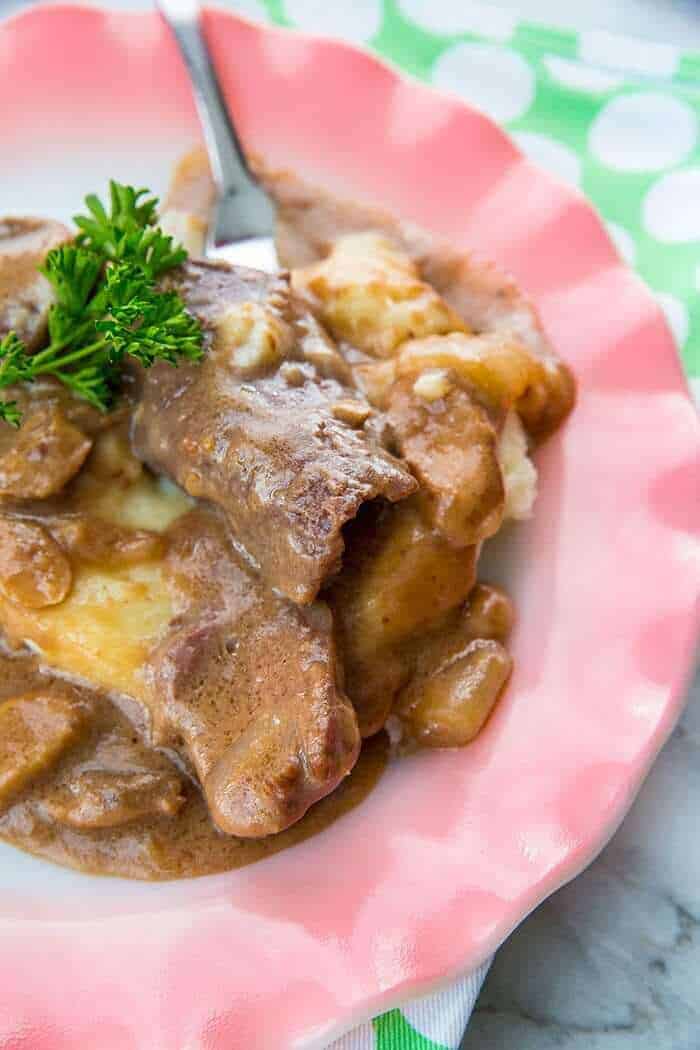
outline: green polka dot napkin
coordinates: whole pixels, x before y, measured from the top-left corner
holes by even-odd
[[[598,208],[621,254],[646,280],[666,314],[696,396],[700,397],[700,56],[666,44],[637,40],[598,31],[578,32],[529,24],[511,11],[470,0],[227,0],[227,6],[249,17],[334,36],[369,47],[410,74],[458,94],[505,126],[523,151],[536,163],[582,190]],[[329,1050],[455,1050],[460,1043],[487,966],[440,993],[391,1011],[336,1041]]]

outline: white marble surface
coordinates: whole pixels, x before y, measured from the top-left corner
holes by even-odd
[[[700,1050],[700,775],[700,672],[696,677],[684,715],[649,776],[630,814],[598,860],[573,882],[549,899],[520,927],[497,954],[471,1020],[461,1050]]]

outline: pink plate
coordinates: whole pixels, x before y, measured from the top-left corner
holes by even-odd
[[[619,259],[599,220],[584,199],[530,165],[494,124],[459,101],[403,79],[371,57],[339,43],[254,26],[213,10],[205,25],[249,148],[347,195],[372,200],[499,261],[535,299],[552,340],[578,374],[580,405],[562,433],[539,456],[543,490],[534,521],[510,537],[506,573],[520,610],[514,680],[486,731],[468,750],[424,755],[394,766],[365,803],[315,839],[243,871],[181,883],[151,885],[90,878],[62,871],[5,847],[0,851],[0,1049],[5,1050],[309,1050],[363,1019],[479,964],[538,902],[587,864],[614,831],[678,716],[692,645],[697,588],[698,428],[669,332],[651,295]],[[0,27],[2,209],[67,215],[109,175],[162,189],[174,160],[198,135],[193,105],[174,46],[155,16],[52,7],[31,10]]]

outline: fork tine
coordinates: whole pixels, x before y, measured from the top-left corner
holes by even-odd
[[[189,73],[212,170],[218,191],[218,199],[208,241],[210,251],[241,241],[266,238],[270,243],[274,229],[275,205],[250,170],[232,118],[227,109],[222,90],[200,27],[198,5],[192,0],[158,0],[158,8],[174,35]],[[260,256],[269,260],[269,247],[266,255]],[[275,255],[274,268],[278,264]]]

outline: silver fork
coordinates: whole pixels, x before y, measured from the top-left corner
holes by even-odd
[[[275,215],[273,202],[250,170],[232,118],[227,109],[220,84],[200,26],[199,7],[196,0],[156,0],[158,8],[174,35],[189,73],[211,167],[218,193],[214,216],[208,234],[206,252],[209,257],[224,259],[228,262],[273,271],[279,267],[273,239]]]

